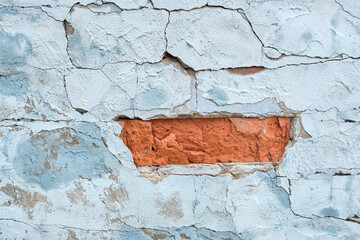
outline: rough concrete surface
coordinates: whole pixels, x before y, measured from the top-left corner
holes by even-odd
[[[176,239],[237,239],[246,240],[269,239],[360,239],[360,47],[360,2],[355,0],[325,0],[321,1],[285,0],[76,0],[0,0],[0,239]],[[119,136],[122,130],[119,120],[129,119],[214,118],[255,118],[290,117],[290,140],[279,163],[224,163],[136,167],[130,151]]]

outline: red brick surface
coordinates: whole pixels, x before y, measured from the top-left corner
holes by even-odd
[[[258,72],[262,71],[266,68],[262,67],[247,67],[245,68],[239,68],[227,69],[227,71],[233,74],[246,75],[254,74]]]
[[[131,152],[136,166],[146,166],[176,164],[203,163],[230,162],[279,162],[283,154],[289,139],[290,123],[290,119],[273,117],[264,120],[244,118],[215,118],[173,119],[142,121],[140,120],[125,120],[121,121],[123,128],[120,136]]]

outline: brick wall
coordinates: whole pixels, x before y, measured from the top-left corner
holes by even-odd
[[[173,164],[208,163],[211,164],[218,162],[271,162],[278,163],[283,155],[286,146],[289,140],[290,126],[290,120],[287,118],[271,118],[262,120],[256,119],[234,118],[188,118],[186,119],[173,119],[144,121],[136,120],[126,120],[121,123],[123,128],[120,136],[131,152],[136,166],[151,166]]]
[[[125,240],[148,239],[233,239],[237,240],[278,239],[360,239],[359,209],[360,157],[360,86],[359,82],[360,62],[360,1],[350,0],[321,1],[251,0],[62,0],[0,0],[0,239],[118,239]]]

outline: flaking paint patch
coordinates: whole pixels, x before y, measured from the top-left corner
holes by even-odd
[[[78,132],[70,128],[62,128],[50,131],[42,131],[35,135],[31,136],[29,140],[24,141],[17,146],[18,151],[17,156],[13,161],[14,168],[19,175],[29,182],[39,184],[43,189],[48,190],[60,187],[65,184],[69,183],[80,177],[87,178],[99,177],[110,170],[105,164],[106,160],[115,158],[108,150],[101,139],[100,130],[95,128],[92,136]],[[92,123],[87,125],[95,126]]]
[[[123,240],[182,239],[246,240],[259,239],[360,239],[359,208],[359,136],[359,64],[360,2],[353,0],[320,1],[172,0],[144,0],[114,0],[112,4],[105,1],[83,0],[78,3],[72,0],[0,0],[0,160],[0,239],[119,239]],[[293,117],[290,144],[280,162],[257,163],[255,167],[240,163],[205,163],[143,167],[136,168],[130,153],[118,137],[122,127],[111,121],[118,116],[141,119],[198,117],[213,117],[246,116],[264,119],[273,116]],[[79,114],[73,108],[88,109],[73,104],[72,99],[81,99],[83,95],[77,94],[71,99],[70,91],[83,91],[93,98],[102,98],[87,113]],[[88,76],[93,76],[94,69],[101,70],[106,76],[93,79],[107,92],[103,95],[97,87],[92,92]],[[75,78],[72,87],[66,78],[76,70],[67,57],[83,72],[84,81],[79,82],[80,76]],[[250,124],[231,120],[233,132],[244,132]],[[87,131],[78,125],[84,122],[95,122],[101,129]],[[176,58],[176,63],[164,66],[163,54],[167,51]],[[173,147],[179,139],[171,136],[164,141]],[[153,183],[141,178],[150,173]],[[141,152],[150,154],[155,151],[150,147]],[[170,11],[162,10],[162,5],[169,9],[186,9]],[[104,86],[107,79],[115,85]],[[184,215],[180,220],[176,216],[180,212]],[[65,29],[60,25],[64,18]]]
[[[80,204],[84,206],[94,207],[95,205],[94,203],[90,203],[85,194],[86,193],[86,189],[81,185],[81,182],[76,182],[75,184],[76,188],[72,190],[67,191],[67,196],[71,203],[74,204]]]
[[[143,229],[138,229],[128,226],[125,225],[120,228],[120,230],[116,237],[115,235],[113,239],[130,240],[150,240],[157,239],[161,240],[162,239],[168,239],[169,235],[169,234],[165,232],[160,230],[151,229],[147,229],[141,228]],[[165,238],[161,237],[165,236]]]
[[[5,206],[11,207],[12,204],[22,207],[24,211],[26,211],[29,219],[33,219],[34,208],[36,204],[41,203],[47,203],[47,197],[44,195],[40,193],[36,192],[32,192],[26,191],[19,187],[10,184],[6,184],[5,186],[0,188],[0,192],[1,191],[12,198],[12,201],[6,202],[2,205]]]
[[[162,231],[159,231],[151,229],[142,229],[140,230],[148,236],[152,238],[150,239],[157,240],[161,240],[168,239],[170,238],[170,234],[166,232]]]
[[[87,65],[90,60],[89,61],[88,55],[97,56],[97,58],[92,58],[95,59],[99,58],[100,59],[104,57],[101,53],[103,53],[98,51],[98,49],[94,49],[94,47],[87,46],[87,44],[83,44],[82,41],[80,33],[76,30],[76,29],[72,31],[68,30],[73,33],[67,36],[68,42],[68,48],[70,53],[70,59],[71,57],[73,63],[77,66]]]
[[[109,187],[104,189],[104,193],[108,201],[108,202],[115,203],[120,203],[124,208],[125,206],[124,204],[126,200],[129,200],[129,198],[128,194],[126,190],[123,186],[119,185],[111,184]]]
[[[13,34],[8,33],[1,28],[0,29],[0,66],[5,67],[12,68],[22,66],[26,64],[27,57],[32,53],[32,45],[29,39],[25,35],[17,33]]]
[[[252,240],[249,238],[243,238],[239,236],[232,232],[220,231],[215,231],[205,228],[195,228],[194,226],[190,226],[188,227],[184,227],[175,229],[171,232],[175,237],[175,239],[187,240],[190,239],[199,239],[224,240]]]
[[[67,240],[79,240],[79,239],[76,234],[73,230],[68,230],[68,236]]]
[[[0,95],[7,96],[12,96],[19,95],[23,94],[27,92],[29,87],[29,77],[25,72],[21,72],[3,73],[0,72]]]
[[[161,209],[158,213],[160,215],[173,219],[178,220],[184,217],[183,210],[182,205],[181,207],[181,202],[178,198],[177,196],[174,196],[164,201],[157,200],[156,202],[158,207]]]

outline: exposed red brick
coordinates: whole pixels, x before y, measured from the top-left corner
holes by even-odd
[[[228,162],[279,162],[283,154],[289,139],[290,123],[290,119],[273,117],[264,120],[239,118],[220,118],[170,119],[143,121],[139,120],[122,120],[123,129],[120,136],[131,152],[136,166],[148,166],[174,164],[205,163]]]
[[[227,71],[233,74],[246,75],[248,75],[256,73],[261,71],[265,69],[264,67],[247,67],[245,68],[239,68],[227,69]]]

